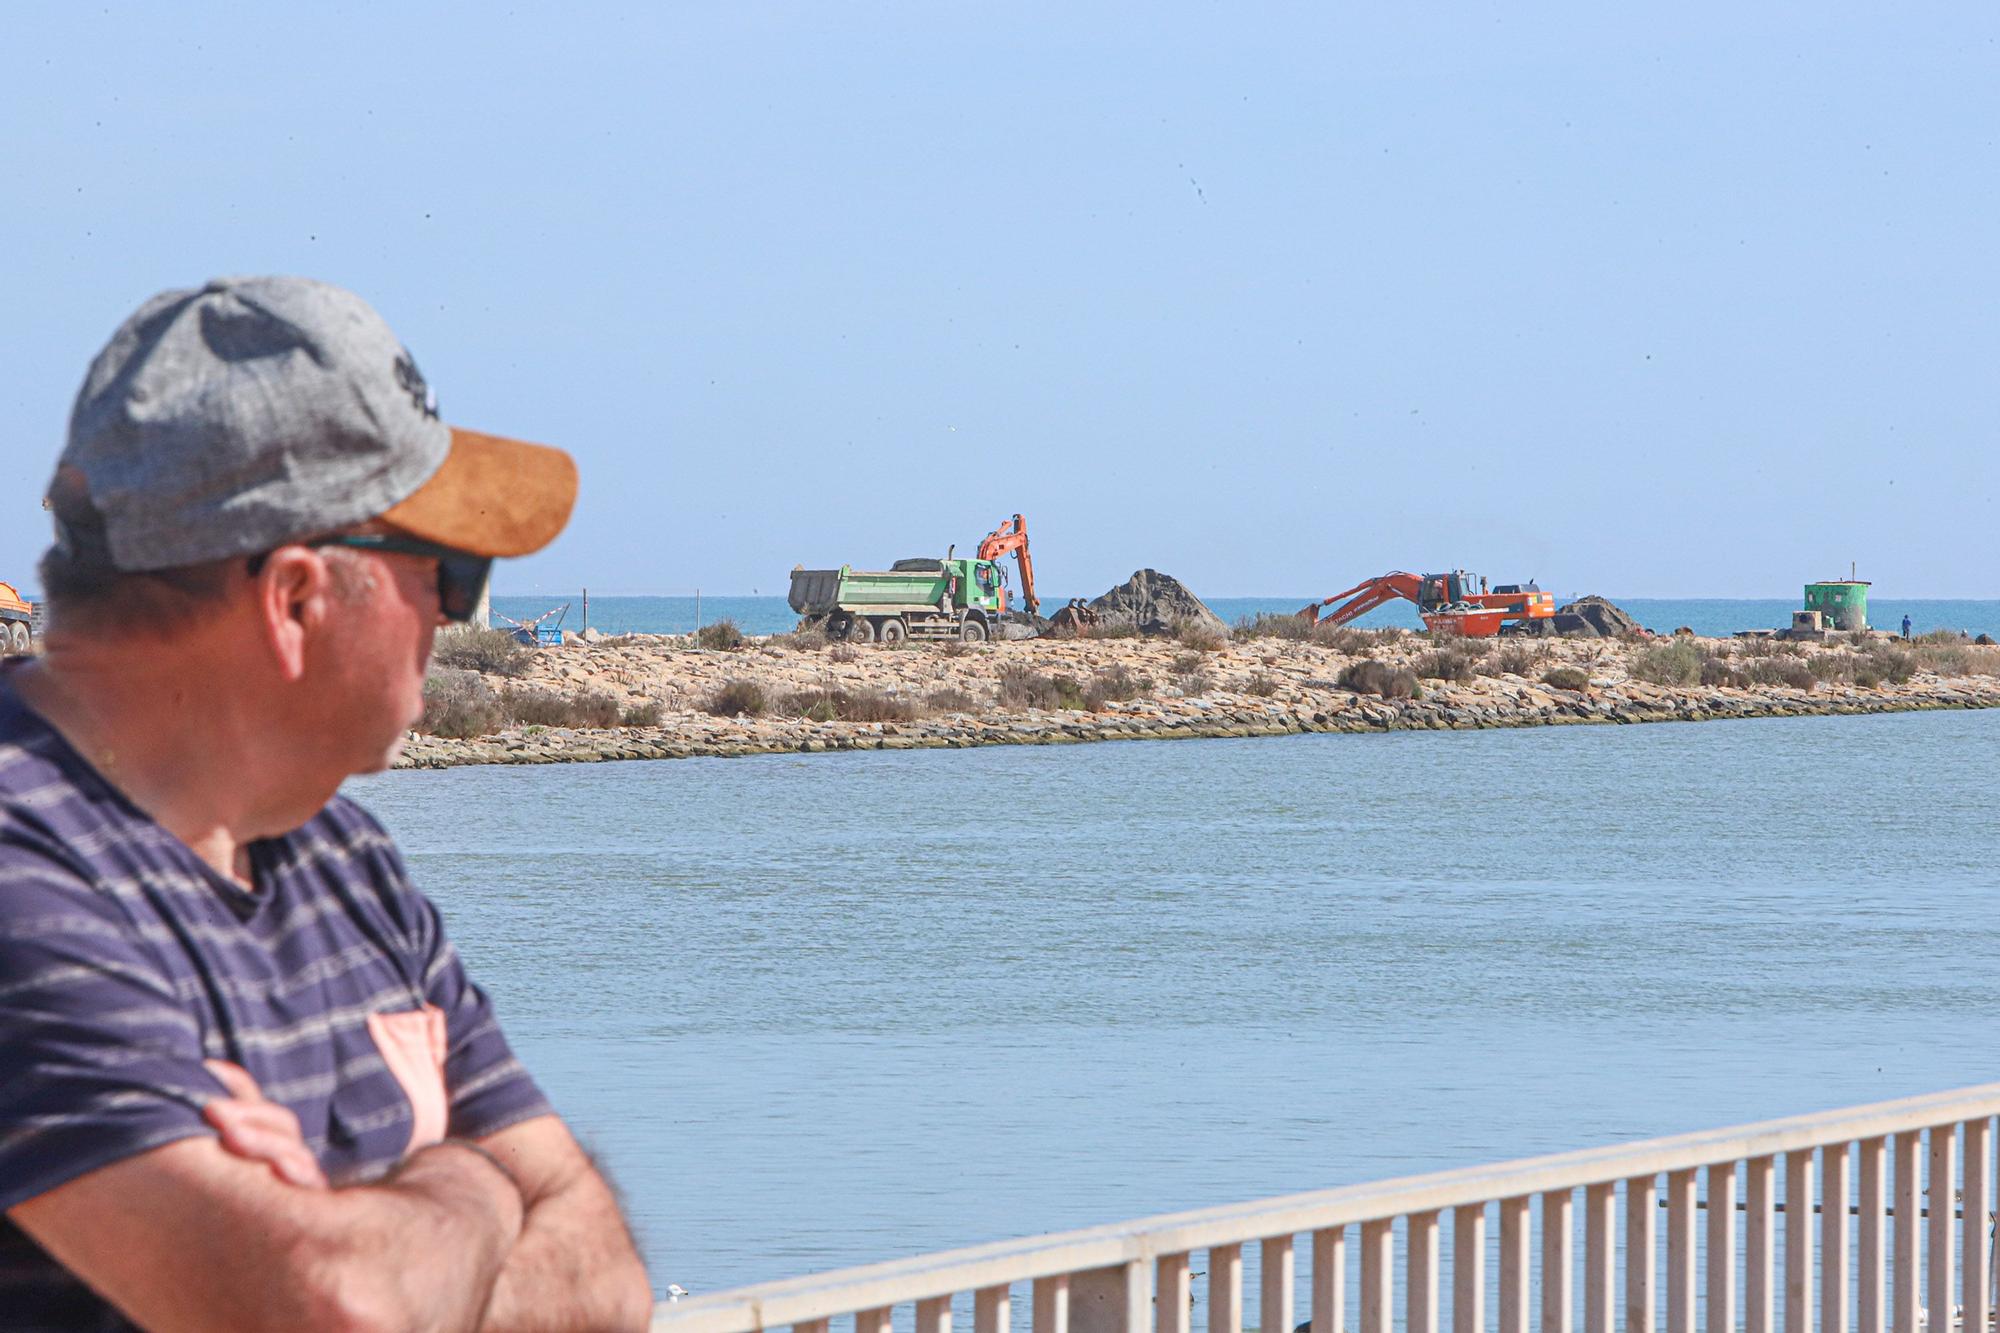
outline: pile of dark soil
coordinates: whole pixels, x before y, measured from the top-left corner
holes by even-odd
[[[1639,623],[1615,604],[1600,596],[1590,595],[1558,608],[1553,617],[1547,620],[1518,623],[1516,632],[1532,637],[1617,638],[1627,634],[1641,634],[1645,632]]]
[[[1223,635],[1227,633],[1227,625],[1193,593],[1173,577],[1151,569],[1138,570],[1126,583],[1091,601],[1090,605],[1100,616],[1104,625],[1133,625],[1145,636],[1174,634],[1183,624],[1196,623]]]

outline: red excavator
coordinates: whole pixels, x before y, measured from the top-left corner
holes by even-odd
[[[1532,580],[1525,585],[1499,585],[1488,591],[1485,577],[1458,570],[1443,574],[1416,575],[1398,571],[1379,576],[1305,607],[1297,614],[1310,623],[1342,625],[1397,597],[1415,603],[1427,628],[1434,634],[1483,637],[1509,633],[1524,622],[1554,617],[1554,595],[1539,589]]]

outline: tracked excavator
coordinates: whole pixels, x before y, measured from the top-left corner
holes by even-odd
[[[1415,604],[1428,630],[1439,636],[1488,637],[1516,632],[1527,622],[1552,618],[1556,609],[1553,594],[1540,590],[1531,579],[1526,585],[1496,585],[1489,591],[1485,578],[1460,569],[1446,573],[1419,575],[1396,571],[1373,578],[1302,608],[1298,617],[1314,624],[1343,625],[1398,597]]]

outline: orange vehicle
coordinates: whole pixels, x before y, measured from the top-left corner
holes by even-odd
[[[984,537],[976,552],[977,560],[997,562],[1010,553],[1017,557],[1021,584],[1021,598],[1030,616],[1036,615],[1039,603],[1035,589],[1033,569],[1023,515],[1017,514]],[[1008,608],[1004,586],[1000,591],[1000,611],[1004,614]]]
[[[1443,574],[1416,575],[1398,571],[1379,576],[1305,607],[1298,615],[1309,622],[1342,625],[1397,597],[1415,604],[1426,626],[1433,634],[1483,638],[1506,633],[1523,622],[1552,618],[1556,609],[1553,594],[1538,589],[1532,580],[1525,585],[1500,585],[1488,590],[1485,578],[1460,569]]]
[[[11,584],[0,582],[0,654],[26,654],[30,649],[33,606],[19,595],[18,590]]]

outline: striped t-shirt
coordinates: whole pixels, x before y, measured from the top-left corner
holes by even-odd
[[[392,1168],[412,1141],[412,1106],[370,1034],[370,1015],[414,1012],[433,1004],[443,1011],[449,1135],[482,1137],[550,1109],[508,1047],[484,993],[469,981],[432,905],[413,888],[385,830],[359,807],[339,797],[294,833],[250,844],[255,893],[216,873],[179,840],[129,803],[29,708],[0,672],[0,1211],[105,1165],[183,1137],[210,1134],[200,1108],[222,1090],[200,1061],[222,1058],[246,1067],[268,1097],[293,1109],[326,1174],[337,1184],[369,1180]],[[124,1328],[118,1316],[8,1221],[0,1221],[0,1327]]]

